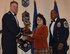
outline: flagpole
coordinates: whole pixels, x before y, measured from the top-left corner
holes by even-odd
[[[35,1],[36,0],[34,0],[34,1]]]
[[[56,0],[53,1],[56,2]]]
[[[56,3],[56,0],[53,1]]]

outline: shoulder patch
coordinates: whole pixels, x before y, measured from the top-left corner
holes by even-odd
[[[66,28],[70,27],[69,26],[67,21],[64,21],[64,27]]]

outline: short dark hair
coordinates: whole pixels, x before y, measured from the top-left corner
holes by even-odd
[[[14,3],[18,5],[18,2],[14,1],[12,1],[11,0],[10,5]]]
[[[41,14],[39,14],[41,13],[37,14],[36,21],[36,28],[37,26],[37,17],[39,17],[43,20],[43,24],[46,25],[46,21],[45,17]]]

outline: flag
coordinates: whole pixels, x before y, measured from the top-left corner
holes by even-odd
[[[36,1],[34,0],[34,12],[33,23],[33,27],[32,29],[33,31],[36,26],[36,22],[37,10],[36,5]],[[34,47],[33,49],[34,45],[33,47],[33,42],[31,42],[31,53],[34,54]]]
[[[54,1],[54,9],[58,14],[58,20],[60,18],[58,8],[56,1]]]
[[[37,10],[36,5],[36,1],[34,0],[34,12],[33,23],[33,31],[36,26],[36,22]]]

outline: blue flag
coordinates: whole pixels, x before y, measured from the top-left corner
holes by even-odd
[[[58,8],[56,1],[54,1],[54,9],[58,14],[58,20],[60,18]]]
[[[33,26],[32,30],[34,31],[34,29],[36,26],[36,22],[37,10],[36,5],[36,1],[34,0],[34,13],[33,22]],[[34,45],[33,47],[33,41],[31,44],[31,53],[34,54],[34,47],[33,49]]]
[[[34,12],[33,23],[33,31],[36,26],[36,22],[37,10],[36,5],[36,1],[34,0]]]

